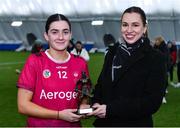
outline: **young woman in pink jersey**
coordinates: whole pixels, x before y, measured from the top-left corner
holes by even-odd
[[[17,84],[18,90],[17,101],[19,114],[20,113],[28,116],[27,122],[27,126],[45,126],[49,127],[53,126],[60,127],[80,127],[80,119],[83,117],[74,113],[77,111],[78,100],[77,93],[75,90],[77,81],[81,78],[82,71],[89,75],[87,64],[84,59],[75,56],[67,52],[67,48],[72,35],[71,30],[71,25],[68,19],[64,15],[60,14],[54,14],[49,17],[46,22],[44,37],[49,44],[49,49],[39,54],[31,54],[28,58],[25,64],[21,73]]]

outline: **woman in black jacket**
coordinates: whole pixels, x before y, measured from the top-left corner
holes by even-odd
[[[164,90],[166,71],[163,55],[159,52],[151,47],[149,39],[145,35],[147,28],[146,17],[144,12],[141,8],[133,6],[125,10],[125,11],[122,15],[121,21],[121,25],[122,41],[116,44],[113,48],[109,50],[106,56],[104,64],[96,86],[93,99],[93,108],[96,108],[93,112],[88,114],[89,116],[94,114],[97,118],[94,123],[94,127],[115,127],[113,126],[120,127],[124,126],[131,127],[149,127],[153,126],[152,116],[159,108],[162,102]]]

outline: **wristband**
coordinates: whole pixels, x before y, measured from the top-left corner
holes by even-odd
[[[57,119],[59,119],[59,111],[57,111]]]

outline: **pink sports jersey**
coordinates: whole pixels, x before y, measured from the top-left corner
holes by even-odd
[[[64,62],[59,63],[50,56],[47,51],[45,52],[41,52],[40,55],[31,54],[27,60],[25,64],[21,74],[19,78],[17,86],[31,91],[33,92],[33,95],[32,102],[49,109],[55,110],[72,109],[77,108],[77,104],[78,100],[77,96],[77,92],[75,92],[75,88],[77,81],[81,78],[81,74],[84,70],[86,73],[88,77],[89,75],[87,64],[84,59],[83,59],[79,57],[76,57],[70,53],[68,59]],[[50,119],[46,119],[33,117],[28,117],[28,121],[27,122],[28,126],[62,126],[71,127],[75,126],[79,127],[80,126],[80,122],[75,123],[71,123],[63,120]]]

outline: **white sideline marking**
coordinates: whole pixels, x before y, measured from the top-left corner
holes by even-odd
[[[10,66],[6,67],[0,67],[0,70],[12,69],[12,67],[8,67]]]
[[[1,64],[0,62],[0,66],[11,65],[19,64],[23,64],[25,62],[2,62]]]

